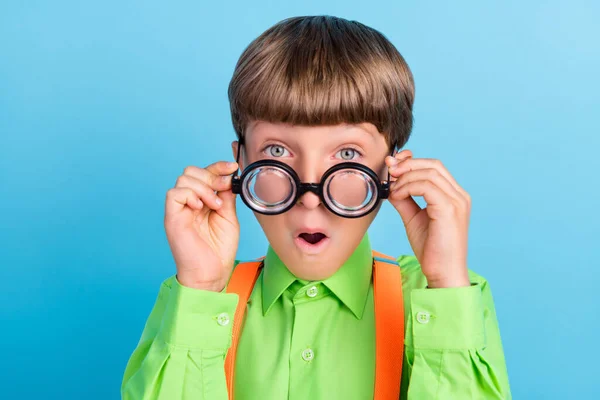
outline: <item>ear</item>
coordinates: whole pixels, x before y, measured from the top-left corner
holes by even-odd
[[[237,155],[237,151],[239,144],[239,142],[237,141],[233,141],[231,144],[232,150],[232,154],[234,161]]]
[[[236,158],[239,145],[239,143],[238,141],[234,141],[231,143],[232,153],[233,159],[235,160]],[[244,169],[243,165],[244,155],[240,153],[239,167],[242,171]]]

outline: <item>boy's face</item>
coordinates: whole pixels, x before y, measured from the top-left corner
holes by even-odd
[[[389,151],[385,138],[374,125],[369,123],[320,126],[303,126],[261,121],[253,121],[248,125],[240,163],[241,170],[254,161],[266,159],[275,159],[291,166],[304,183],[318,183],[326,170],[336,164],[349,161],[364,164],[377,173],[382,181],[388,178],[384,160]],[[308,192],[288,211],[278,215],[264,215],[255,212],[255,216],[263,229],[272,248],[295,276],[305,280],[323,280],[333,275],[352,253],[361,240],[379,210],[380,205],[371,213],[359,218],[346,218],[338,216],[327,210],[316,194]],[[238,141],[232,143],[234,158],[237,153]],[[321,234],[306,235],[317,232]]]

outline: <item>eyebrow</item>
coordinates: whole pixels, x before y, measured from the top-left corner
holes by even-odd
[[[376,140],[378,135],[381,133],[377,132],[373,132],[370,130],[365,129],[355,125],[351,126],[350,126],[348,130],[351,131],[358,131],[363,133],[364,134],[368,135],[368,137],[374,140]],[[363,136],[365,135],[360,135]]]

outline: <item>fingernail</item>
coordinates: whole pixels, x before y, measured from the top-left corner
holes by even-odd
[[[228,183],[231,178],[231,176],[229,175],[224,175],[226,176],[222,176],[221,179],[224,183]]]
[[[219,198],[217,196],[216,202],[219,206],[222,205],[223,201]]]
[[[228,168],[232,168],[238,164],[235,162],[228,162],[227,165]]]

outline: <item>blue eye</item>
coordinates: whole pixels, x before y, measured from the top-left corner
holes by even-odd
[[[270,145],[266,147],[265,146],[264,152],[265,150],[266,154],[274,157],[278,157],[289,156],[289,153],[283,146],[279,145]]]
[[[356,150],[352,148],[344,148],[336,153],[336,157],[340,158],[347,161],[353,160],[361,156],[361,154]]]

